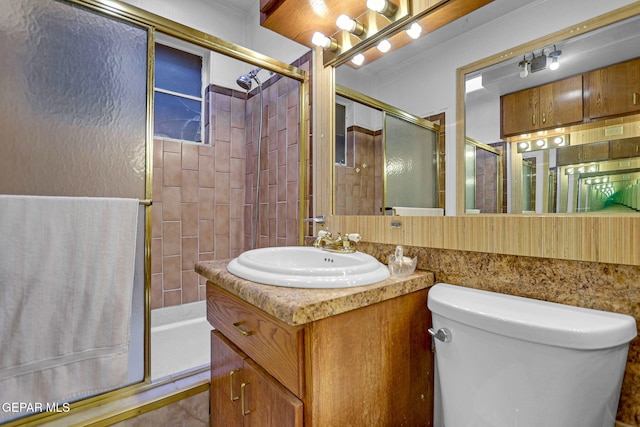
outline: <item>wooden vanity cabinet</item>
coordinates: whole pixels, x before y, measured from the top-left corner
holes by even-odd
[[[300,426],[295,400],[301,401],[304,426],[367,426],[432,426],[433,406],[433,358],[428,331],[431,321],[427,306],[427,289],[422,290],[297,326],[288,325],[208,281],[207,288],[207,317],[216,330],[212,336],[211,426],[250,425],[252,417],[265,426]],[[242,398],[239,394],[242,382],[249,378],[247,366],[254,369],[270,387],[266,392],[263,387],[251,388],[255,380],[250,378],[251,385],[245,387],[245,403],[251,412],[238,421]],[[262,396],[274,405],[282,409],[269,411],[261,407]],[[286,418],[275,421],[275,412],[286,414]],[[291,355],[295,356],[295,363],[291,363]]]
[[[639,58],[592,71],[587,73],[588,85],[588,117],[593,119],[640,112],[640,58]]]
[[[578,123],[583,121],[583,80],[582,75],[579,75],[544,85],[501,96],[502,136],[518,135],[544,129]]]

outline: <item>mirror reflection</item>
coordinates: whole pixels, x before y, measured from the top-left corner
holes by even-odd
[[[638,209],[637,197],[640,175],[640,84],[637,77],[640,72],[640,17],[633,17],[611,25],[537,49],[518,58],[514,58],[465,74],[465,120],[467,141],[465,155],[465,207],[467,213],[525,213],[622,212]],[[504,190],[498,189],[499,175],[487,180],[486,152],[475,147],[488,147],[503,154],[504,169],[498,156],[492,170],[505,172]],[[505,198],[503,206],[495,199]]]
[[[334,203],[336,215],[443,215],[443,209],[439,208],[439,171],[438,126],[426,120],[414,116],[350,89],[338,86],[335,101],[335,129]]]

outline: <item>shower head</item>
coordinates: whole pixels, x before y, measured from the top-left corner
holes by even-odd
[[[251,90],[252,85],[251,78],[247,75],[243,75],[239,77],[238,77],[236,81],[239,86],[247,91]]]
[[[242,76],[238,77],[236,81],[239,86],[244,89],[248,91],[251,89],[252,85],[252,79],[257,79],[256,77],[261,68],[255,68],[245,75],[240,75]]]

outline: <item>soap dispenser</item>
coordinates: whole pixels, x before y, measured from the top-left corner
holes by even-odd
[[[417,264],[417,257],[412,258],[404,256],[403,251],[403,247],[400,245],[396,246],[394,254],[389,255],[389,259],[388,266],[391,275],[396,276],[407,276],[411,274],[415,271]]]

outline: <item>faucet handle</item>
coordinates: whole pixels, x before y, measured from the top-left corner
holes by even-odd
[[[305,222],[312,223],[316,223],[322,225],[324,225],[326,221],[325,217],[324,215],[320,215],[315,217],[310,218],[306,218],[302,221]]]
[[[361,241],[362,238],[360,234],[356,233],[351,233],[349,234],[345,234],[345,236],[348,240],[356,243]]]
[[[318,237],[331,237],[331,232],[327,230],[323,229],[322,229],[318,231]]]

